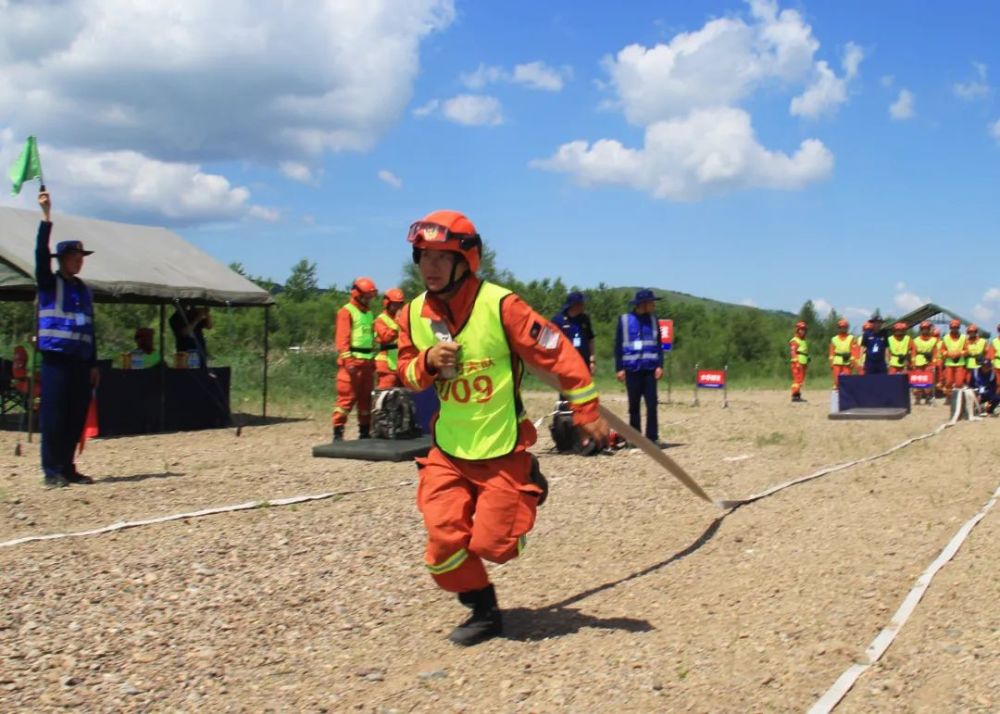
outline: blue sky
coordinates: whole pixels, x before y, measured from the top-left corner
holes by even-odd
[[[1000,174],[1000,58],[996,40],[1000,9],[987,1],[949,4],[886,2],[627,2],[471,2],[440,0],[300,3],[280,13],[243,0],[206,4],[188,0],[143,10],[117,0],[63,0],[58,28],[37,4],[0,0],[0,161],[11,162],[26,134],[37,133],[57,208],[88,215],[171,226],[213,255],[280,281],[300,257],[317,262],[321,283],[343,285],[358,275],[371,275],[383,289],[395,283],[409,254],[404,235],[409,222],[438,207],[466,211],[504,266],[523,278],[560,277],[569,284],[650,284],[728,301],[795,310],[808,298],[847,314],[855,322],[874,307],[897,313],[930,299],[993,327],[1000,316],[999,184]],[[27,206],[30,196],[3,202]]]

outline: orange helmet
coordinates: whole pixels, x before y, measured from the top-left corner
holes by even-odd
[[[837,323],[837,327],[840,328],[846,329],[850,326],[849,325],[848,321],[845,319],[839,319]]]
[[[365,295],[373,295],[377,293],[377,289],[373,280],[367,277],[359,277],[352,283],[351,290],[352,294]]]
[[[800,321],[796,323],[795,328],[797,330],[803,330],[807,329],[807,325],[805,321]]]
[[[406,301],[405,295],[401,289],[397,288],[392,288],[387,290],[383,299],[383,306],[387,306],[391,303],[405,303]]]
[[[903,322],[896,322],[893,327],[894,331],[905,331],[908,329],[906,324]]]
[[[414,262],[419,262],[420,250],[442,250],[460,254],[468,264],[471,272],[478,271],[482,247],[482,241],[473,223],[462,213],[451,210],[439,210],[428,214],[410,226],[408,240],[414,247]]]
[[[952,319],[949,324],[950,329],[959,329],[961,325],[961,322],[957,319]]]
[[[930,329],[932,328],[932,323],[929,321],[925,320],[921,322],[920,327],[921,330]]]
[[[970,324],[967,328],[967,333],[971,334],[974,333],[978,333],[979,329],[977,325],[974,324]]]

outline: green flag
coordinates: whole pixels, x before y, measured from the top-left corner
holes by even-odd
[[[21,154],[11,167],[8,174],[12,182],[12,195],[18,195],[24,182],[35,178],[42,179],[42,170],[35,136],[29,136]]]

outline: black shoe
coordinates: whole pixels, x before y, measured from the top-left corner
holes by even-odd
[[[344,427],[340,426],[334,426],[333,429],[333,442],[343,441],[344,435]]]
[[[370,427],[366,425],[359,425],[359,439],[367,439],[371,438],[370,435]]]
[[[447,638],[453,643],[463,646],[472,646],[496,637],[502,634],[502,620],[495,593],[493,584],[482,589],[458,594],[460,602],[473,610],[473,614],[468,619],[453,630]]]
[[[94,483],[94,479],[75,471],[70,475],[65,476],[67,481],[72,484],[85,485],[89,485]]]
[[[529,476],[530,480],[543,491],[538,498],[537,506],[540,507],[546,502],[549,491],[549,486],[547,480],[540,470],[540,466],[537,457],[531,454],[532,467]]]
[[[650,440],[655,444],[657,448],[661,449],[661,450],[669,448],[668,442],[662,441],[657,439]]]
[[[69,481],[64,476],[60,475],[50,476],[46,475],[44,478],[44,487],[47,489],[69,487]]]

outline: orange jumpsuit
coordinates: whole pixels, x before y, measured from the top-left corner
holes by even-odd
[[[393,329],[380,319],[376,318],[374,326],[376,341],[380,351],[375,360],[376,380],[376,389],[383,390],[399,387],[401,383],[395,371],[390,369],[385,351],[387,347],[397,345],[398,331]],[[394,318],[398,316],[403,310],[401,309],[397,314]]]
[[[342,427],[346,425],[349,414],[356,402],[358,408],[358,422],[360,426],[369,426],[371,418],[371,395],[374,379],[374,368],[373,359],[361,359],[350,356],[351,349],[352,317],[346,307],[342,307],[336,315],[335,342],[338,355],[338,370],[336,378],[336,405],[333,411],[332,422],[334,427]],[[352,297],[350,302],[363,313],[369,309]]]
[[[963,340],[961,348],[950,353],[945,339],[949,337],[953,339],[962,336],[949,333],[941,341],[940,345],[943,363],[943,382],[945,394],[949,396],[954,389],[960,389],[964,387],[967,379],[966,370],[964,365],[967,355],[966,344]],[[956,361],[961,361],[962,365],[948,365],[947,360]]]
[[[501,564],[517,556],[524,547],[526,534],[533,528],[540,487],[530,480],[531,457],[527,450],[538,438],[534,427],[526,417],[519,422],[517,443],[512,453],[502,457],[476,461],[453,458],[434,445],[426,458],[418,459],[419,481],[417,500],[428,534],[425,562],[438,587],[451,592],[468,592],[488,587],[489,581],[483,559]],[[581,394],[580,402],[571,404],[577,425],[595,421],[599,416],[590,371],[573,345],[562,336],[560,331],[514,294],[501,303],[501,321],[513,354],[518,356],[514,366],[516,384],[520,384],[524,362],[558,376],[562,392]],[[447,303],[428,293],[421,316],[446,321],[452,335],[458,334],[470,315],[481,281],[472,276],[463,282]],[[398,373],[407,388],[422,390],[434,384],[437,373],[426,362],[426,352],[417,351],[410,336],[409,309],[400,311],[399,358]],[[408,376],[408,367],[415,362],[413,372]]]
[[[839,376],[844,375],[851,376],[853,372],[854,366],[858,360],[858,350],[856,338],[851,337],[850,344],[850,352],[849,363],[844,365],[838,365],[834,363],[834,359],[837,355],[836,345],[832,339],[828,350],[834,389],[839,389]],[[848,335],[846,333],[838,333],[838,337],[843,337]]]
[[[803,364],[798,361],[799,353],[798,345],[794,339],[789,342],[791,355],[791,370],[793,383],[792,384],[791,392],[793,396],[797,396],[801,394],[801,390],[806,380],[807,368],[807,364]]]

